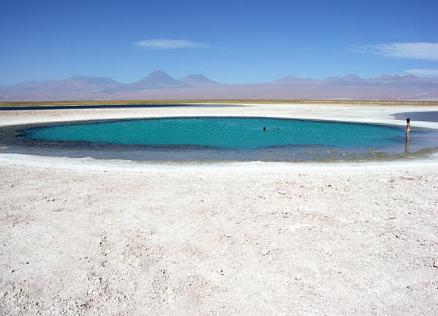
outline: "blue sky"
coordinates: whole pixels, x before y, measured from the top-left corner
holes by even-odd
[[[213,1],[167,1],[141,1],[21,0],[0,0],[0,85],[32,80],[62,79],[74,75],[105,76],[123,82],[134,82],[155,69],[161,69],[176,77],[192,73],[201,73],[219,81],[233,83],[266,81],[289,75],[319,78],[353,73],[365,77],[383,74],[399,74],[412,73],[438,76],[438,0],[324,1],[256,1]]]

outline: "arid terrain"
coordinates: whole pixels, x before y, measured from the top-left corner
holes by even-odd
[[[264,314],[286,315],[341,314],[437,315],[438,309],[438,156],[409,160],[373,162],[305,163],[262,163],[162,164],[17,155],[0,153],[0,312],[6,315],[160,315],[193,314],[197,315]],[[191,115],[248,115],[332,119],[368,122],[403,124],[391,118],[393,113],[425,109],[436,110],[436,107],[352,105],[267,105],[259,104],[239,107],[173,107],[169,108],[20,111],[0,111],[0,125],[103,118]],[[436,127],[436,123],[415,122],[414,126]]]
[[[162,71],[158,70],[133,83],[121,83],[109,78],[82,76],[75,76],[60,80],[33,81],[4,86],[0,86],[0,101],[53,100],[63,101],[68,100],[105,100],[160,99],[249,99],[253,100],[268,99],[316,99],[349,100],[366,99],[395,100],[438,100],[438,79],[431,77],[419,77],[412,74],[400,75],[385,75],[369,78],[362,78],[353,74],[343,76],[318,79],[290,76],[267,82],[234,84],[230,83],[221,83],[210,79],[200,74],[193,74],[177,79]]]

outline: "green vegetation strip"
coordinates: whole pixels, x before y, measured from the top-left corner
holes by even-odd
[[[18,107],[23,106],[71,106],[71,107],[87,105],[96,107],[108,105],[167,105],[206,104],[322,104],[345,105],[372,105],[395,106],[399,105],[420,106],[438,106],[438,101],[412,101],[406,100],[402,101],[398,100],[390,101],[392,100],[319,100],[297,99],[284,99],[280,100],[260,99],[199,99],[195,100],[103,100],[63,101],[22,101],[0,102],[0,107],[9,107],[14,106]]]

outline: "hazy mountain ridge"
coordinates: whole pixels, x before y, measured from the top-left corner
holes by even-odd
[[[193,74],[179,79],[178,81],[186,84],[190,86],[205,86],[218,85],[221,83],[212,80],[201,74]]]
[[[186,87],[186,84],[175,79],[166,73],[160,70],[156,70],[145,77],[141,80],[131,84],[127,84],[126,86],[132,89],[152,89],[171,88]]]
[[[238,98],[253,98],[278,99],[282,98],[337,99],[425,99],[438,100],[438,78],[426,78],[413,75],[386,75],[370,78],[362,78],[354,74],[323,79],[314,79],[289,76],[265,83],[251,84],[223,84],[212,80],[201,74],[194,74],[178,79],[172,77],[163,71],[157,70],[138,81],[133,83],[121,83],[105,77],[75,76],[62,80],[33,81],[0,87],[0,99],[5,100],[73,100],[96,99],[155,99]]]

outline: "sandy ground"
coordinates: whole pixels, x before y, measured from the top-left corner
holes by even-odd
[[[264,104],[243,104],[239,106],[228,105],[221,107],[214,104],[210,107],[191,106],[185,107],[168,107],[117,109],[54,110],[34,111],[0,111],[0,126],[31,123],[83,120],[147,117],[196,116],[257,116],[280,117],[348,121],[398,124],[402,125],[406,122],[394,120],[390,115],[400,112],[425,111],[438,111],[438,106],[385,106],[317,104]],[[424,122],[413,122],[413,126],[438,128],[438,123]]]
[[[347,314],[438,315],[438,156],[422,161],[367,163],[307,164],[281,163],[242,163],[191,165],[167,165],[0,154],[0,314],[11,315],[164,315],[207,314],[220,315],[297,314]],[[187,108],[22,112],[0,112],[0,125],[61,120],[170,115],[256,115],[337,119],[377,122],[391,122],[390,113],[413,110],[406,107],[395,108],[332,106],[259,106],[238,108]]]

